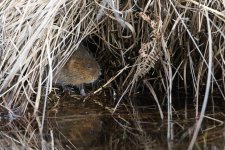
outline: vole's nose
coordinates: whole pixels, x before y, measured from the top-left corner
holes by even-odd
[[[99,76],[102,75],[101,70],[99,70],[98,74]]]

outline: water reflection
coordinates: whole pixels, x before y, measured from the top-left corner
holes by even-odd
[[[79,149],[84,150],[88,149],[95,150],[111,150],[124,149],[135,150],[142,149],[146,150],[151,149],[170,149],[174,150],[187,149],[189,143],[193,133],[194,125],[196,121],[195,110],[193,106],[189,106],[185,109],[174,109],[172,122],[173,126],[173,140],[169,141],[167,139],[167,118],[161,120],[157,106],[151,103],[142,105],[142,103],[137,103],[133,106],[134,100],[128,100],[121,103],[114,115],[110,113],[115,104],[110,104],[108,97],[98,96],[97,97],[91,96],[84,101],[80,96],[74,95],[65,95],[59,97],[54,95],[49,98],[48,108],[45,121],[45,126],[43,139],[41,138],[38,126],[38,117],[41,121],[41,115],[36,117],[31,116],[21,117],[11,121],[5,118],[1,120],[0,147],[4,149],[40,149],[44,147],[47,149],[72,149],[70,150]],[[224,138],[224,127],[225,115],[219,106],[208,107],[202,127],[195,146],[195,149],[222,149],[225,147]],[[165,117],[167,116],[167,110],[162,110]],[[141,102],[140,98],[136,101]],[[133,102],[129,104],[126,102]]]

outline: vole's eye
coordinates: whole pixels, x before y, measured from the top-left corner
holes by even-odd
[[[87,64],[86,67],[89,69],[91,69],[91,64]]]

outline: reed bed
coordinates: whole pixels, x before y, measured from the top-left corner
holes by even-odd
[[[222,0],[206,1],[185,0],[179,1],[172,0],[164,1],[149,0],[139,1],[84,0],[80,1],[64,0],[53,1],[37,0],[1,0],[0,5],[0,92],[1,107],[7,112],[9,119],[14,119],[21,115],[25,117],[28,115],[36,116],[38,112],[42,111],[42,119],[36,119],[39,128],[40,136],[43,131],[47,98],[52,89],[53,84],[52,80],[54,76],[86,37],[98,38],[96,44],[98,48],[97,55],[98,59],[103,71],[102,79],[104,82],[101,87],[94,93],[104,92],[104,88],[112,84],[119,92],[117,93],[119,97],[112,113],[115,112],[125,96],[133,96],[144,89],[144,93],[149,93],[153,96],[159,111],[161,119],[166,118],[163,114],[159,97],[161,94],[165,94],[167,105],[167,112],[168,128],[167,138],[173,140],[173,116],[172,105],[174,93],[181,90],[187,94],[195,96],[194,100],[196,111],[196,116],[200,116],[196,123],[196,127],[189,149],[192,148],[197,137],[208,101],[209,95],[219,95],[223,101],[225,98],[225,73],[224,69],[225,31],[225,5]],[[44,94],[44,102],[39,101]],[[201,102],[201,93],[205,95]]]

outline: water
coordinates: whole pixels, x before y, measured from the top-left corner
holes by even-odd
[[[41,120],[41,115],[36,118],[32,116],[20,117],[14,120],[1,119],[0,147],[4,149],[19,149],[23,148],[28,149],[40,149],[41,143],[46,146],[46,149],[72,149],[84,150],[88,149],[97,150],[128,150],[169,149],[174,150],[187,149],[194,130],[194,125],[197,119],[195,106],[190,104],[185,107],[183,104],[175,104],[173,110],[172,130],[173,140],[167,140],[167,106],[162,107],[163,114],[165,118],[162,121],[158,109],[152,97],[146,96],[138,96],[134,99],[124,98],[114,114],[111,113],[115,105],[112,98],[105,95],[91,96],[85,99],[78,95],[71,94],[59,95],[53,94],[49,97],[49,101],[45,119],[43,137],[39,133],[38,120]],[[218,105],[208,107],[202,127],[195,145],[195,149],[222,149],[225,147],[224,138],[225,134],[224,129],[224,122],[225,118],[224,109]],[[193,100],[192,98],[186,99],[189,101]]]

